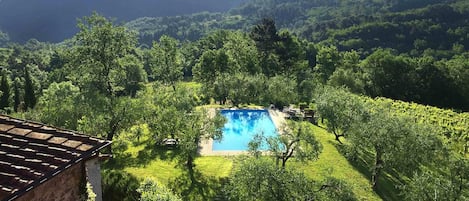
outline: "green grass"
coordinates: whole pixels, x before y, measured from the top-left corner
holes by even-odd
[[[306,175],[315,180],[320,181],[328,177],[332,177],[343,180],[350,186],[358,199],[359,200],[382,200],[372,189],[369,180],[369,178],[364,175],[351,164],[337,149],[338,142],[335,141],[333,135],[329,133],[325,130],[317,126],[313,126],[315,137],[323,144],[323,150],[319,157],[319,159],[315,161],[309,162],[306,165],[292,160],[290,164],[286,163],[288,167],[290,165],[295,168],[303,171]]]
[[[124,153],[128,158],[124,158],[127,162],[123,170],[135,176],[139,179],[149,178],[154,178],[163,184],[167,185],[170,180],[179,177],[183,174],[183,169],[179,167],[177,161],[174,157],[177,155],[176,151],[170,150],[164,150],[164,148],[155,148],[152,150],[147,149],[145,141],[148,138],[142,138],[140,143],[129,143],[127,149]],[[230,157],[214,156],[208,157],[200,157],[195,159],[196,170],[204,176],[209,177],[221,178],[229,176],[233,165],[233,161]],[[125,134],[120,136],[125,140],[130,140],[131,136]],[[148,134],[147,130],[143,131]]]
[[[201,88],[202,86],[202,84],[197,82],[191,81],[185,81],[181,82],[178,82],[177,85],[179,87],[190,89],[193,89],[197,90]]]
[[[207,157],[200,157],[195,160],[196,168],[198,170],[205,176],[221,178],[226,177],[228,177],[231,172],[231,170],[233,166],[233,161],[231,157],[209,156],[205,156]]]
[[[379,195],[374,193],[369,182],[369,172],[364,164],[351,164],[338,150],[338,142],[335,141],[333,135],[322,128],[316,126],[312,126],[316,137],[323,144],[323,150],[318,160],[306,163],[297,162],[293,159],[287,163],[287,167],[303,171],[305,175],[316,181],[321,181],[328,177],[332,177],[343,180],[350,186],[358,200],[394,200],[398,199],[392,195],[396,194],[395,188],[389,187],[393,185],[388,178],[381,182]],[[127,149],[124,153],[125,157],[118,160],[125,160],[123,170],[131,174],[140,179],[150,177],[169,187],[182,184],[190,181],[184,168],[179,166],[176,159],[177,151],[169,150],[160,147],[149,149],[145,147],[145,138],[142,138],[140,143],[128,143]],[[227,178],[238,161],[236,157],[210,156],[205,157],[198,157],[195,161],[196,180],[199,181],[195,186],[181,186],[181,194],[187,193],[186,198],[190,198],[199,192],[209,192],[208,194],[201,197],[208,198],[215,195],[216,189],[220,188],[220,181]],[[131,138],[124,139],[130,141]]]
[[[167,185],[169,180],[173,178],[179,177],[182,173],[181,169],[176,167],[177,164],[173,161],[170,161],[155,159],[145,166],[135,167],[130,167],[124,168],[124,172],[125,171],[133,175],[139,179],[149,178],[153,178],[162,183],[163,184]]]

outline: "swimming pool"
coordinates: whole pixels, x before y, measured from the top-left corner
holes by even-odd
[[[215,141],[213,142],[212,149],[214,151],[243,151],[248,150],[248,144],[253,138],[255,134],[262,132],[265,137],[277,135],[276,128],[267,110],[220,110],[222,115],[228,119],[223,129],[223,138],[221,142]],[[261,149],[266,150],[266,146],[262,146]]]

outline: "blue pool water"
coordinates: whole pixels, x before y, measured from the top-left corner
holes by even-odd
[[[274,124],[267,110],[220,110],[222,115],[227,118],[227,122],[224,126],[223,131],[223,138],[221,142],[215,141],[213,142],[212,151],[241,151],[248,150],[248,144],[253,138],[255,134],[262,132],[265,137],[277,135],[277,132]],[[266,148],[264,145],[261,149],[265,150]]]

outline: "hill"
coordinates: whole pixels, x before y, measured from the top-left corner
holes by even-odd
[[[130,1],[126,0],[82,0],[78,1],[74,0],[4,0],[0,2],[0,29],[7,33],[12,41],[19,42],[24,42],[31,38],[35,38],[41,41],[58,42],[70,37],[77,32],[76,23],[76,19],[81,17],[90,15],[94,10],[106,16],[115,18],[119,21],[127,21],[142,17],[157,17],[183,15],[205,11],[212,12],[223,12],[239,4],[242,0],[201,0],[197,1],[187,0],[134,0]]]
[[[278,28],[287,29],[301,37],[316,43],[326,43],[338,46],[340,50],[346,50],[355,49],[367,54],[376,48],[392,48],[397,50],[401,53],[409,53],[418,56],[428,49],[437,50],[433,55],[439,57],[450,57],[444,52],[437,52],[461,48],[466,51],[469,46],[469,26],[467,26],[469,17],[469,2],[462,0],[446,0],[442,1],[430,0],[396,0],[392,1],[382,0],[375,1],[367,0],[356,0],[336,1],[322,0],[310,1],[302,0],[298,1],[278,0],[250,0],[224,13],[200,13],[184,16],[157,18],[141,18],[127,23],[128,27],[139,31],[141,43],[150,44],[152,40],[156,40],[163,34],[167,34],[182,40],[196,40],[212,30],[219,29],[249,30],[263,18],[270,18],[274,19]]]

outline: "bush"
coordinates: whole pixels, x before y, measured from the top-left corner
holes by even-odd
[[[140,195],[137,191],[137,189],[139,186],[139,181],[133,176],[123,171],[117,170],[105,170],[102,172],[103,178],[102,177],[103,184],[102,182],[103,190],[103,201],[135,201],[139,199]]]

